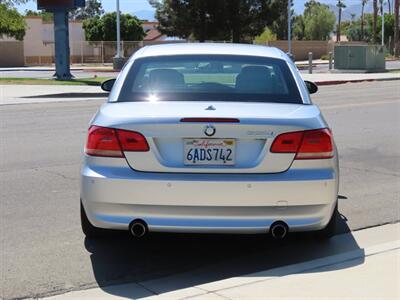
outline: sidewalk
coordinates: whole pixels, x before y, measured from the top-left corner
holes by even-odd
[[[302,79],[312,81],[319,85],[331,85],[347,83],[352,82],[375,81],[396,80],[400,80],[400,72],[388,72],[384,73],[319,73],[311,74],[301,73]]]
[[[33,103],[52,102],[74,101],[91,100],[105,100],[108,94],[101,90],[101,86],[91,86],[79,85],[75,86],[59,85],[0,85],[0,105],[21,104]]]
[[[400,299],[400,223],[371,228],[336,236],[329,243],[332,248],[337,249],[336,254],[314,260],[214,282],[210,282],[182,289],[174,288],[182,285],[182,281],[189,283],[194,274],[188,273],[144,282],[112,286],[72,292],[48,298],[53,300],[66,299],[142,299],[150,300],[167,299],[273,299],[337,299],[341,298],[352,299]],[[340,249],[344,249],[350,238],[354,239],[358,245],[359,249],[341,252]]]
[[[73,71],[91,70],[99,72],[114,72],[118,73],[120,71],[114,71],[112,65],[113,64],[101,64],[89,65],[73,64],[70,66],[70,70]],[[0,72],[15,71],[55,71],[55,65],[40,65],[38,66],[14,67],[0,67]]]

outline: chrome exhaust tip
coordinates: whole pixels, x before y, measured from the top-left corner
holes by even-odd
[[[135,220],[131,222],[129,226],[129,230],[132,236],[136,238],[140,238],[146,235],[148,231],[147,225],[144,221],[140,220]]]
[[[270,228],[270,232],[273,238],[276,239],[283,239],[286,237],[289,230],[288,226],[285,222],[281,221],[277,221],[273,223]]]

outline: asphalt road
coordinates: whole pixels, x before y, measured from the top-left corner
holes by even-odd
[[[197,275],[174,282],[159,292],[185,287],[188,283],[197,284],[258,271],[322,256],[337,251],[328,243],[317,242],[307,236],[295,236],[282,244],[276,243],[265,237],[194,236],[180,235],[155,236],[150,240],[137,244],[125,235],[117,235],[100,241],[86,240],[80,230],[79,219],[79,170],[82,150],[88,122],[102,101],[85,101],[12,105],[0,106],[0,248],[1,299],[42,296],[99,285],[104,286],[115,283],[131,281],[139,282],[195,270]],[[338,85],[322,87],[313,98],[323,111],[334,132],[341,159],[341,181],[339,209],[342,215],[338,233],[399,221],[400,204],[399,200],[400,174],[400,81],[389,81]],[[352,240],[346,245],[350,249],[355,249],[359,246]]]

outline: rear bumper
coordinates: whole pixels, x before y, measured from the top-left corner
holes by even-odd
[[[280,220],[287,223],[290,231],[308,231],[323,229],[329,221],[337,201],[338,179],[337,169],[330,167],[315,169],[300,169],[292,168],[286,172],[278,174],[176,174],[135,172],[119,162],[112,166],[84,164],[81,175],[81,199],[90,222],[97,227],[103,228],[127,230],[129,223],[135,219],[141,219],[146,222],[150,231],[159,232],[256,233],[266,233],[273,222]]]

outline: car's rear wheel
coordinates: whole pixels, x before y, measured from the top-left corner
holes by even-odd
[[[98,228],[92,225],[89,220],[87,216],[84,208],[82,202],[80,202],[80,210],[81,222],[81,226],[82,230],[86,237],[91,238],[95,238],[100,237],[104,235],[105,231],[104,229]]]
[[[321,239],[329,239],[334,236],[336,232],[337,222],[338,216],[339,218],[338,204],[336,204],[334,211],[328,224],[325,228],[316,232],[317,237]]]

